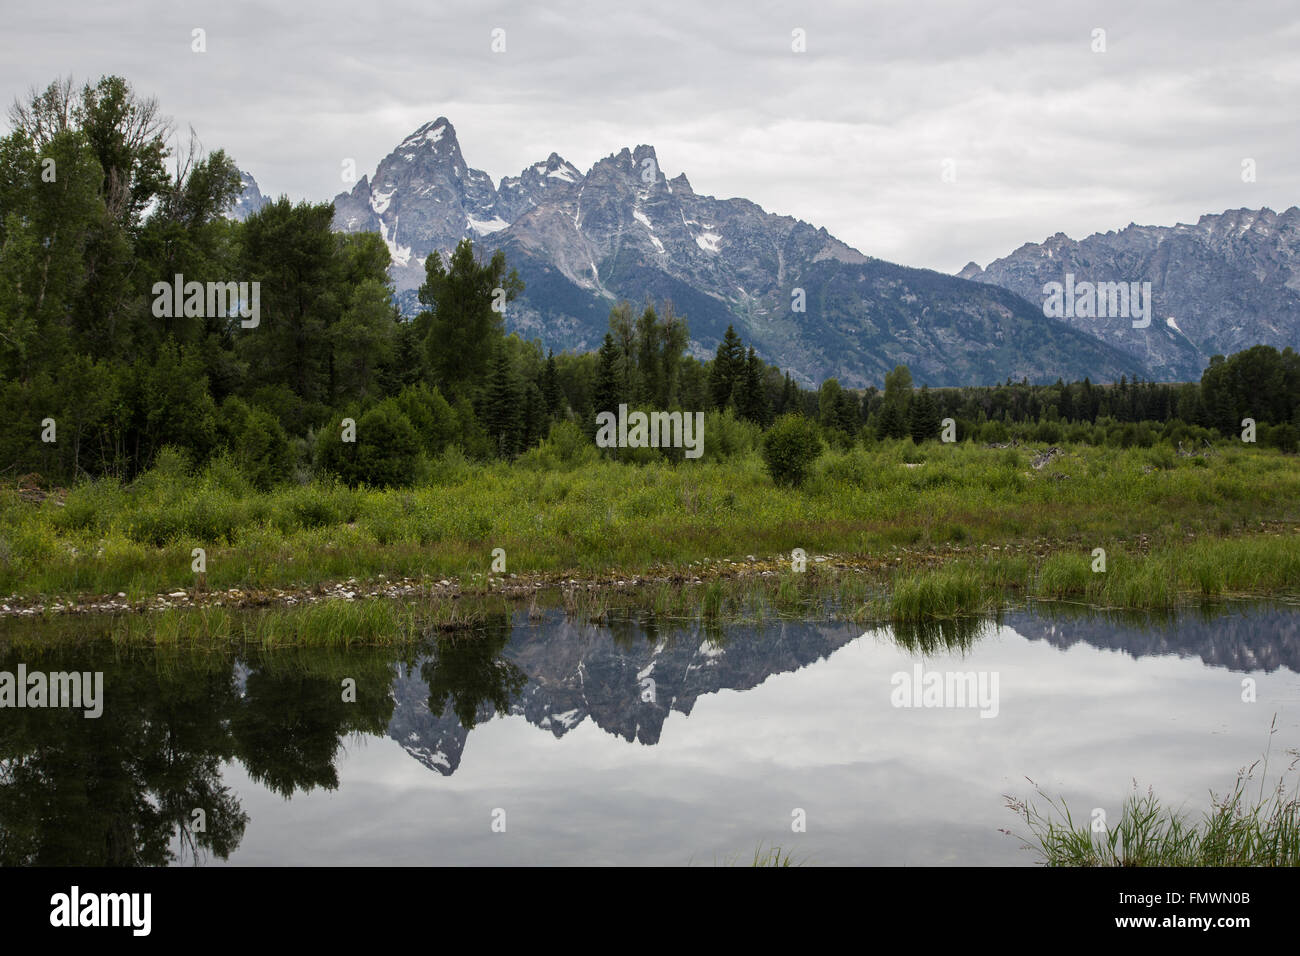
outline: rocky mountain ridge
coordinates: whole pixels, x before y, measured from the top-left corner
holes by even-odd
[[[1293,206],[1281,213],[1243,208],[1200,216],[1196,223],[1167,226],[1129,226],[1075,240],[1059,232],[1040,243],[1028,243],[983,269],[971,262],[957,276],[1003,287],[1030,301],[1042,303],[1045,285],[1073,274],[1074,282],[1150,282],[1154,306],[1150,328],[1138,329],[1120,318],[1068,317],[1062,320],[1119,348],[1144,364],[1155,378],[1165,380],[1197,379],[1213,354],[1230,354],[1257,344],[1300,347],[1300,207]]]
[[[586,351],[599,348],[614,303],[671,300],[691,328],[691,352],[709,357],[730,324],[767,359],[810,387],[833,375],[848,387],[879,386],[895,364],[908,364],[918,385],[980,385],[1012,380],[1198,379],[1210,355],[1264,342],[1287,345],[1300,329],[1299,210],[1205,217],[1195,226],[1130,228],[1077,242],[1059,234],[1041,244],[1029,244],[984,269],[972,262],[955,277],[872,258],[802,219],[770,213],[744,198],[720,199],[696,193],[684,173],[668,179],[652,146],[624,148],[597,161],[585,174],[556,153],[499,182],[467,163],[451,121],[441,116],[414,131],[334,202],[337,230],[379,232],[389,249],[399,302],[408,316],[420,309],[415,297],[429,254],[446,254],[465,237],[489,252],[500,247],[527,287],[506,311],[506,328],[557,350]],[[1152,281],[1156,318],[1147,329],[1132,329],[1130,322],[1048,317],[1043,310],[1043,285],[1069,271],[1082,281]],[[261,201],[252,177],[240,206],[251,207]]]

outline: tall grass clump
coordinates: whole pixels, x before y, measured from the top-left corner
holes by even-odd
[[[900,576],[895,579],[892,590],[884,605],[885,617],[893,621],[914,622],[981,614],[996,609],[1001,597],[988,587],[980,571],[968,564],[960,564],[934,570]]]
[[[781,847],[775,846],[764,848],[760,846],[755,851],[751,867],[789,867],[802,864],[794,863],[791,852],[787,850],[783,851]]]
[[[1037,583],[1037,594],[1045,598],[1061,600],[1087,595],[1093,590],[1098,582],[1092,569],[1092,558],[1079,554],[1061,554],[1048,557],[1039,568]]]
[[[1300,751],[1288,750],[1291,762],[1270,791],[1266,789],[1268,754],[1239,773],[1229,793],[1210,797],[1210,806],[1198,821],[1161,803],[1151,790],[1128,796],[1116,826],[1101,833],[1092,833],[1089,819],[1075,821],[1064,799],[1052,799],[1036,786],[1034,791],[1047,802],[1043,810],[1030,801],[1007,796],[1007,807],[1023,821],[1029,832],[1020,839],[1047,866],[1101,867],[1106,866],[1145,867],[1300,867],[1300,781],[1290,782],[1300,760]],[[1262,772],[1257,791],[1252,785],[1256,769]]]
[[[729,866],[747,865],[753,867],[780,867],[803,866],[804,862],[796,862],[790,851],[784,850],[778,846],[765,846],[760,844],[755,850],[751,861],[747,864],[740,862],[743,858],[733,855],[720,861],[715,858],[715,865]]]

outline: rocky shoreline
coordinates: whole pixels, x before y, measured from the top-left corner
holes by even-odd
[[[389,578],[383,574],[365,582],[354,578],[299,587],[209,589],[200,587],[161,592],[144,599],[130,600],[124,591],[106,595],[81,595],[74,599],[10,596],[0,602],[0,619],[58,614],[117,614],[146,613],[178,608],[225,607],[234,609],[293,606],[335,600],[457,598],[495,596],[518,600],[548,592],[603,591],[629,593],[656,585],[692,586],[716,579],[767,578],[793,573],[789,556],[760,558],[750,554],[741,560],[707,560],[676,568],[654,568],[635,573],[613,573],[594,576],[576,576],[571,573],[480,574],[468,578]],[[905,564],[910,568],[931,566],[956,557],[987,553],[1022,553],[1046,556],[1044,546],[1014,545],[1002,547],[951,547],[944,549],[901,549],[881,557],[833,554],[807,554],[807,573],[845,573],[881,575]]]

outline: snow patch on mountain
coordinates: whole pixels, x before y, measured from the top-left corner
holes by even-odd
[[[468,227],[476,231],[481,235],[486,235],[501,231],[509,226],[509,223],[503,220],[499,217],[495,217],[489,220],[479,220],[471,216],[467,216]]]
[[[379,225],[381,237],[386,245],[395,264],[404,267],[409,266],[413,249],[409,246],[401,246],[396,241],[397,221],[395,217],[390,238],[388,225],[381,220]]]
[[[695,241],[698,246],[705,251],[713,253],[719,252],[719,246],[720,236],[716,233],[707,231],[695,237]]]
[[[665,252],[665,246],[655,233],[654,229],[648,217],[641,211],[639,207],[635,207],[632,213],[633,217],[644,226],[649,234],[649,238],[656,249],[661,254]]]

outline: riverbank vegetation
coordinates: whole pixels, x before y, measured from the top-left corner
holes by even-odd
[[[1098,833],[1091,829],[1092,818],[1075,820],[1064,800],[1051,798],[1037,788],[1037,795],[1047,804],[1044,809],[1030,801],[1007,796],[1007,806],[1023,821],[1028,833],[1020,837],[1045,865],[1086,867],[1107,866],[1252,867],[1300,866],[1300,781],[1296,775],[1300,751],[1288,750],[1282,758],[1290,762],[1268,790],[1268,754],[1240,772],[1229,792],[1211,796],[1211,805],[1199,820],[1162,802],[1151,790],[1140,792],[1136,789],[1124,802],[1119,819]]]
[[[1224,448],[1185,458],[1160,449],[1104,450],[1072,445],[1051,455],[1034,449],[889,442],[821,455],[801,488],[776,487],[751,444],[689,468],[600,461],[565,467],[563,450],[546,445],[539,456],[556,455],[555,463],[473,463],[454,456],[443,458],[427,484],[415,489],[357,489],[329,480],[259,492],[222,459],[196,469],[178,455],[166,457],[130,485],[106,478],[42,498],[15,486],[0,491],[0,594],[50,598],[123,591],[132,599],[194,585],[192,549],[205,548],[208,589],[296,587],[383,575],[425,580],[491,574],[494,548],[504,549],[506,573],[629,573],[723,558],[833,553],[903,565],[929,550],[995,552],[1016,547],[1047,562],[1041,584],[1045,595],[1126,603],[1140,599],[1144,584],[1121,585],[1134,571],[1122,556],[1168,549],[1167,568],[1175,574],[1159,590],[1270,591],[1287,583],[1292,536],[1300,524],[1300,473],[1292,457],[1261,449]],[[1256,550],[1214,551],[1206,539],[1255,535],[1270,532]],[[1091,571],[1093,548],[1105,548],[1109,560],[1104,575]]]
[[[132,483],[103,478],[55,495],[15,486],[0,490],[0,592],[11,606],[76,602],[118,596],[131,605],[180,590],[200,594],[308,590],[342,582],[409,581],[414,588],[438,584],[467,592],[521,580],[546,588],[573,579],[610,584],[635,577],[687,582],[731,560],[795,579],[797,547],[815,571],[821,554],[884,587],[890,596],[871,608],[879,617],[902,620],[983,612],[1010,594],[1122,607],[1161,607],[1195,599],[1286,594],[1300,586],[1300,472],[1293,457],[1267,449],[1220,446],[1182,457],[1168,449],[1034,448],[889,441],[822,452],[799,488],[774,485],[753,442],[689,467],[596,460],[565,463],[569,453],[548,443],[528,462],[476,462],[444,455],[425,485],[408,489],[353,488],[333,480],[259,491],[222,458],[198,468],[172,453]],[[195,548],[205,549],[204,574],[193,571]],[[1105,571],[1098,570],[1097,548],[1104,550]]]

